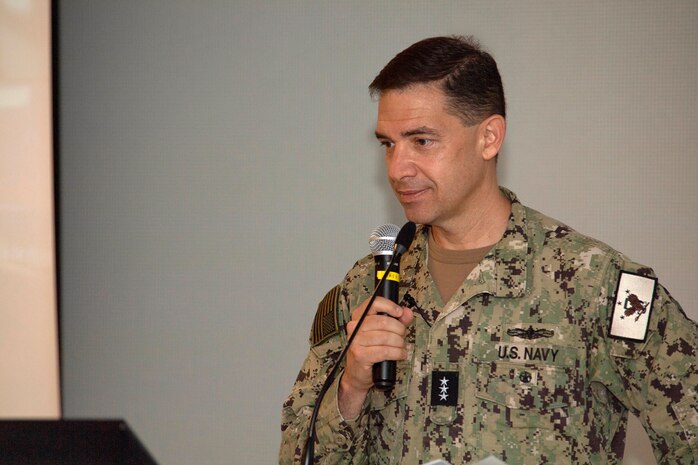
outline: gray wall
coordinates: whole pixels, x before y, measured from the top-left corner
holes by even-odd
[[[66,417],[125,417],[162,464],[275,463],[279,439],[280,408],[305,354],[309,327],[318,301],[368,249],[367,238],[373,227],[388,221],[403,223],[402,212],[385,187],[381,153],[372,135],[376,109],[365,87],[386,61],[404,47],[426,36],[457,33],[475,34],[498,59],[509,102],[508,135],[500,160],[501,180],[525,202],[655,267],[662,281],[696,319],[698,288],[695,283],[698,157],[698,5],[693,0],[661,2],[459,1],[127,1],[61,0],[60,125],[61,300],[64,413]],[[643,435],[633,441],[626,463],[649,464]]]

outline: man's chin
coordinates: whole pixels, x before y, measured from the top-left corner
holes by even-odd
[[[428,213],[420,211],[418,209],[403,205],[403,209],[406,219],[416,224],[431,224],[433,218]]]

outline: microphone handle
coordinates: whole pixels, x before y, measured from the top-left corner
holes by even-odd
[[[394,260],[389,270],[387,269],[392,258],[392,254],[388,255],[379,255],[374,257],[376,267],[375,286],[377,286],[376,295],[387,298],[393,302],[398,303],[399,280],[399,260]],[[380,390],[388,390],[394,387],[396,379],[396,362],[392,360],[387,360],[373,365],[373,371],[372,371],[374,386]],[[379,284],[384,272],[388,272],[388,276]]]

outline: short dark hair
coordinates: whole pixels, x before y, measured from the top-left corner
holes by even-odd
[[[369,86],[371,96],[375,97],[386,91],[405,89],[413,85],[420,84],[437,83],[448,99],[448,108],[468,126],[477,124],[494,113],[505,117],[505,99],[500,75],[495,61],[490,54],[482,50],[478,42],[473,37],[451,36],[427,38],[412,45],[394,57],[380,72]]]

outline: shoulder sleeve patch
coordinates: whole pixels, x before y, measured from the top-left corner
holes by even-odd
[[[339,333],[339,328],[337,315],[340,293],[340,287],[338,284],[326,294],[319,304],[313,323],[311,331],[310,342],[311,346],[314,347],[326,341],[326,340]]]
[[[619,277],[615,297],[610,329],[609,333],[611,337],[636,341],[645,341],[655,293],[656,279],[628,272],[622,271]]]

